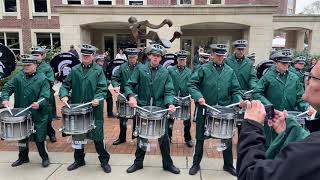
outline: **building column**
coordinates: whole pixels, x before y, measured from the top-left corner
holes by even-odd
[[[296,31],[295,31],[289,30],[291,31],[286,31],[286,39],[285,46],[286,48],[295,49],[296,47],[296,41],[297,43],[296,35]]]
[[[298,30],[300,31],[296,31],[296,50],[299,51],[303,51],[304,49],[304,44],[305,34],[305,30]]]
[[[70,47],[70,45],[74,45],[77,50],[79,50],[77,46],[81,44],[81,31],[80,26],[76,26],[60,24],[60,31],[61,47],[61,51],[64,52],[68,51]]]
[[[256,63],[263,60],[269,59],[270,52],[272,47],[273,31],[272,26],[251,26],[249,31],[249,35],[248,39],[249,43],[249,52],[252,53],[256,53]]]
[[[312,31],[311,40],[311,44],[310,51],[311,55],[319,55],[320,53],[320,29],[317,29]]]
[[[151,30],[152,30],[158,33],[159,37],[162,39],[170,40],[172,38],[175,31],[180,31],[181,33],[181,27],[179,26],[173,26],[171,27],[165,26],[159,29],[154,30],[149,28],[146,29],[147,33]],[[180,50],[180,43],[181,39],[175,39],[172,43],[172,45],[170,49],[167,49],[167,52],[170,53],[174,53]]]

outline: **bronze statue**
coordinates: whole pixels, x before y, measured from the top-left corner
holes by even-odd
[[[159,29],[165,25],[167,24],[170,28],[172,25],[172,21],[168,19],[165,19],[158,25],[151,24],[148,20],[138,22],[138,20],[134,17],[131,16],[128,20],[129,24],[129,27],[131,31],[134,41],[137,43],[139,39],[147,39],[152,40],[153,43],[158,43],[165,47],[165,48],[169,48],[171,47],[171,43],[176,39],[181,37],[182,33],[178,31],[175,31],[172,38],[169,41],[165,39],[161,39],[157,33],[158,32],[153,31],[149,31],[146,35],[145,32],[141,30],[144,27],[148,27],[152,29]]]

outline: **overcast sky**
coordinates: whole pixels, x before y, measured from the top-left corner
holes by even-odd
[[[304,8],[306,6],[310,4],[315,1],[317,0],[296,0],[296,14],[300,13]]]

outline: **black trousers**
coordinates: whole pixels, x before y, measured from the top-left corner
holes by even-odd
[[[96,151],[99,155],[99,159],[101,164],[104,165],[108,164],[110,158],[110,154],[105,149],[103,141],[94,141]],[[74,153],[74,157],[75,161],[80,163],[83,162],[85,157],[84,148],[80,149],[75,149]]]
[[[311,133],[317,131],[319,131],[320,129],[320,119],[316,119],[316,120],[305,121],[305,125],[306,127],[310,132]]]
[[[190,131],[191,127],[191,120],[189,119],[190,120],[185,120],[183,121],[184,127],[184,138],[185,142],[191,141],[192,139]],[[170,141],[171,143],[172,137],[172,133],[174,124],[174,120],[173,118],[169,118],[168,123],[169,121],[169,126],[168,133]]]
[[[47,126],[47,134],[50,138],[51,137],[55,136],[55,131],[52,125],[52,121],[48,121]]]
[[[228,139],[226,140],[221,140],[221,142],[226,144],[227,148],[227,149],[223,151],[224,166],[226,166],[233,167],[233,163],[232,148],[232,139]],[[193,158],[193,165],[200,165],[200,163],[203,157],[203,150],[204,140],[196,140],[196,143]]]
[[[27,139],[22,140],[18,141],[19,145],[19,159],[23,159],[24,160],[29,159],[28,155],[29,151],[29,140]],[[35,142],[40,156],[44,160],[49,158],[46,149],[45,145],[45,141],[41,141],[43,142]]]
[[[107,112],[108,116],[112,116],[113,114],[113,101],[112,96],[109,90],[108,91],[109,95],[108,96],[106,99],[107,107]]]
[[[167,134],[164,135],[164,136],[158,139],[158,142],[159,144],[162,157],[162,161],[163,167],[169,167],[174,164],[173,163],[172,159],[170,155],[170,147],[169,138]],[[135,153],[136,159],[135,157],[134,163],[139,165],[143,165],[144,158],[146,153],[146,151],[145,151],[139,147],[139,141],[141,141],[141,138],[138,138],[137,141],[137,148]]]
[[[118,139],[125,141],[126,139],[127,123],[128,119],[124,118],[119,118],[119,122],[120,130],[119,138]]]

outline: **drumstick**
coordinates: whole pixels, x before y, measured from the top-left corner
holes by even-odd
[[[140,109],[149,113],[150,113],[152,112],[148,110],[137,105],[136,104],[136,108]]]
[[[70,105],[66,102],[64,102],[65,105],[70,109],[71,109]]]
[[[187,96],[180,99],[185,99],[191,97],[191,95],[189,95]]]
[[[308,113],[309,111],[308,110],[306,111],[301,113],[296,116],[299,117]]]
[[[248,91],[247,91],[242,94],[247,94],[253,92],[255,90],[253,89]]]
[[[13,116],[17,116],[28,110],[33,106],[31,105],[29,106],[18,113]],[[45,98],[43,98],[38,101],[36,102],[39,103],[45,100]]]
[[[91,102],[88,102],[77,106],[71,109],[74,109],[86,106],[92,104],[92,100]],[[100,101],[104,99],[105,98],[102,98],[98,99],[98,101]]]
[[[221,113],[221,111],[207,104],[205,104],[203,105],[219,113]]]
[[[169,107],[168,109],[158,110],[160,111],[151,112],[155,114],[156,113],[164,112],[169,110]],[[182,107],[178,106],[175,108],[178,109]]]
[[[229,108],[235,106],[240,105],[240,102],[236,103],[235,103],[225,106],[225,107]]]
[[[8,107],[10,106],[5,105],[7,106],[5,106],[11,115],[12,117],[13,115],[13,114],[10,108]]]
[[[173,98],[176,99],[177,101],[181,100],[179,98],[175,97]]]

